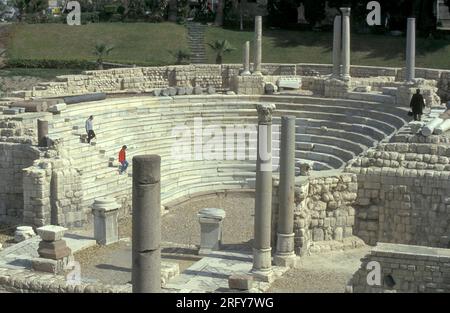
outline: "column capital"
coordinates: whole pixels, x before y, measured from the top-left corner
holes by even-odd
[[[345,16],[350,16],[351,10],[351,8],[349,7],[341,7],[340,9],[344,17]]]
[[[258,122],[263,124],[266,123],[271,123],[272,121],[272,116],[273,112],[276,108],[275,104],[272,104],[260,103],[256,105],[256,107],[258,114]]]

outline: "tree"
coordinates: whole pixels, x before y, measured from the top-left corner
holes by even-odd
[[[115,48],[112,46],[108,46],[104,43],[97,43],[95,47],[94,54],[95,54],[97,58],[97,62],[98,68],[99,70],[103,70],[103,68],[104,58],[109,55],[109,53]]]
[[[180,49],[174,52],[169,52],[175,57],[176,61],[175,61],[177,65],[189,64],[190,59],[191,55],[188,51]]]
[[[235,50],[227,40],[216,40],[216,41],[212,43],[208,43],[208,44],[212,50],[216,53],[216,64],[222,64],[223,56],[224,54],[229,53]]]
[[[177,5],[177,0],[169,0],[168,18],[168,21],[172,22],[176,22],[177,20],[177,14],[178,10]]]
[[[218,0],[217,8],[216,11],[215,20],[214,24],[219,27],[223,26],[224,12],[224,1],[226,0]]]

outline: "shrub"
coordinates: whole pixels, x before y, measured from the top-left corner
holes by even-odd
[[[64,60],[42,59],[21,59],[15,58],[17,59],[11,59],[7,60],[7,67],[16,68],[44,68],[67,69],[96,69],[96,63],[91,61],[83,60]]]

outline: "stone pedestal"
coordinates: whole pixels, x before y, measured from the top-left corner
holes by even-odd
[[[118,229],[118,218],[119,206],[114,198],[101,198],[95,200],[92,212],[94,216],[94,236],[98,244],[103,245],[108,245],[116,242],[119,240]]]
[[[350,16],[351,8],[341,8],[342,16],[342,80],[346,81],[350,80]]]
[[[19,226],[18,228],[17,226],[14,236],[14,241],[17,243],[24,241],[33,237],[36,236],[36,235],[32,227],[30,226]]]
[[[56,274],[62,273],[67,265],[72,259],[72,251],[66,244],[65,240],[62,239],[67,228],[51,225],[37,228],[37,232],[42,240],[39,244],[38,251],[39,257],[32,260],[32,268],[36,271],[41,271]]]
[[[201,237],[200,248],[198,252],[199,255],[206,255],[213,251],[219,251],[222,240],[222,222],[225,217],[225,211],[221,209],[213,208],[206,208],[201,210],[200,210],[198,214],[201,231]]]

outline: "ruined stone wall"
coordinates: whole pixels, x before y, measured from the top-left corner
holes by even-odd
[[[188,65],[153,67],[122,68],[99,71],[86,71],[81,75],[75,75],[59,76],[55,82],[40,83],[31,90],[17,92],[16,95],[30,97],[49,97],[98,92],[141,91],[145,91],[155,88],[159,88],[187,86],[198,86],[205,87],[212,86],[218,89],[225,89],[230,88],[230,79],[239,73],[242,68],[242,64],[226,64],[222,65],[210,64],[198,64],[196,65]],[[323,78],[321,82],[314,78],[332,73],[332,65],[324,64],[285,64],[267,63],[262,65],[262,71],[264,75],[285,76],[302,76],[306,78],[303,89],[311,90],[318,94],[324,94]],[[404,70],[399,68],[374,67],[366,66],[351,66],[351,74],[352,78],[387,77],[395,78],[397,82],[403,81]],[[416,78],[432,79],[438,81],[439,95],[445,102],[449,98],[450,71],[429,69],[416,69]],[[386,86],[386,81],[375,80],[375,83],[365,82],[375,88]]]
[[[0,221],[14,223],[22,219],[23,198],[23,178],[22,169],[31,165],[35,159],[39,158],[39,151],[27,145],[18,143],[8,143],[0,142]]]
[[[431,246],[448,248],[450,244],[450,167],[449,160],[450,146],[446,144],[400,143],[380,144],[376,149],[370,149],[362,156],[355,159],[347,171],[358,175],[358,196],[355,207],[357,211],[355,229],[355,234],[369,244],[374,244],[378,241],[384,242]]]
[[[81,226],[89,217],[89,212],[83,211],[82,202],[82,185],[81,176],[79,170],[73,167],[68,159],[57,158],[37,160],[34,165],[23,170],[24,174],[23,187],[23,223],[39,227],[50,224],[57,225],[63,225],[68,227]]]
[[[342,242],[346,238],[353,236],[353,227],[355,220],[355,212],[353,205],[357,195],[357,179],[356,175],[345,173],[343,174],[333,174],[329,176],[321,177],[310,177],[296,184],[295,197],[294,225],[295,241],[295,250],[298,255],[303,255],[309,252],[313,247],[315,242],[334,241]],[[273,211],[272,242],[275,247],[276,238],[276,229],[278,217],[278,184],[276,181],[273,191]]]
[[[30,145],[35,142],[33,130],[29,130],[30,122],[19,119],[5,118],[0,121],[0,217],[0,221],[10,223],[15,223],[19,221],[23,218],[23,176],[22,169],[32,165],[34,161],[40,157],[40,151]]]
[[[450,292],[450,250],[418,246],[414,246],[380,243],[363,259],[360,269],[355,273],[349,285],[352,292],[357,293],[382,293],[387,292],[410,293],[446,293]],[[368,284],[367,279],[369,273],[371,279],[377,273],[381,274],[378,282],[370,279],[371,285]],[[369,262],[376,262],[380,265],[379,272],[371,266],[368,267]]]

